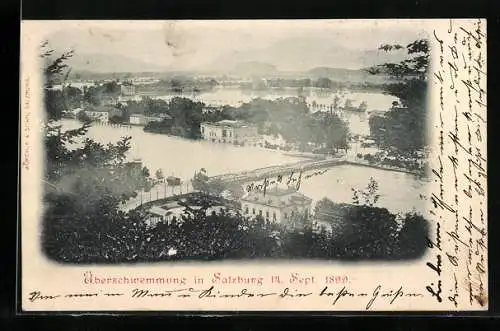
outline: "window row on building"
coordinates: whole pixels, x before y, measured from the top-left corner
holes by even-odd
[[[212,123],[205,122],[200,125],[201,133],[203,138],[212,142],[220,143],[249,144],[254,144],[257,139],[258,141],[258,135],[257,128],[253,125],[248,124],[238,121],[223,120],[218,122]]]
[[[290,210],[289,212],[285,211],[278,211],[274,210],[274,211],[259,209],[257,209],[254,207],[250,209],[248,205],[244,207],[244,214],[247,215],[265,217],[266,221],[271,219],[274,221],[278,221],[278,213],[284,220],[288,220],[290,216],[292,218],[300,214],[306,217],[310,216],[307,208],[301,212],[297,210]]]

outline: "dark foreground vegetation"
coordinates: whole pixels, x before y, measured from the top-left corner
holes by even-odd
[[[344,207],[343,216],[331,225],[333,232],[324,227],[319,229],[311,224],[311,220],[302,219],[295,221],[303,226],[291,228],[284,225],[266,223],[263,219],[251,220],[232,210],[209,214],[205,208],[190,212],[188,208],[183,216],[168,223],[160,223],[153,227],[147,226],[143,221],[144,214],[137,212],[125,214],[112,208],[110,199],[97,201],[98,206],[83,205],[78,199],[67,196],[49,194],[45,202],[51,206],[46,212],[43,241],[44,252],[52,259],[64,263],[115,263],[189,260],[254,259],[327,259],[350,260],[397,260],[418,258],[426,251],[427,221],[419,215],[412,213],[406,215],[399,225],[395,216],[385,209],[364,205],[335,206],[331,201],[323,200],[315,214],[322,215]]]

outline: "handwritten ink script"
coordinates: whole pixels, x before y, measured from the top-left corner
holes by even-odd
[[[246,186],[246,192],[259,191],[265,194],[269,187],[271,187],[274,185],[285,185],[289,187],[293,187],[297,190],[299,190],[303,180],[307,180],[313,177],[325,174],[329,169],[328,168],[324,169],[318,170],[306,173],[301,169],[292,171],[287,175],[282,174],[270,179],[266,177],[261,183],[251,183]]]
[[[487,307],[487,234],[486,213],[487,209],[486,128],[486,29],[484,20],[450,20],[447,31],[435,30],[432,38],[436,46],[437,60],[434,64],[431,84],[437,95],[432,111],[437,113],[435,148],[437,156],[432,172],[436,185],[431,197],[432,207],[430,212],[434,216],[436,224],[433,237],[428,240],[432,253],[426,263],[433,280],[426,287],[427,292],[439,303],[451,303],[454,308],[465,307]]]
[[[254,300],[258,299],[273,298],[295,300],[299,300],[310,297],[318,297],[328,301],[329,305],[334,306],[346,300],[359,300],[360,298],[365,302],[364,309],[369,310],[378,302],[385,304],[393,305],[399,300],[411,298],[422,298],[424,294],[408,291],[402,286],[395,288],[383,288],[380,284],[371,291],[364,292],[351,289],[345,286],[338,288],[332,288],[325,286],[317,290],[308,290],[285,287],[277,291],[253,290],[247,288],[243,288],[231,291],[226,290],[220,287],[211,286],[207,288],[198,288],[188,287],[176,289],[169,289],[155,290],[147,288],[135,288],[130,291],[119,292],[101,291],[103,290],[85,292],[71,293],[43,293],[38,290],[33,291],[28,294],[28,301],[33,302],[59,300],[76,300],[89,299],[101,297],[126,297],[130,299],[140,300],[149,299],[162,299],[171,298],[175,300],[186,299],[209,300],[215,298],[222,298],[226,300],[235,299],[249,299]]]

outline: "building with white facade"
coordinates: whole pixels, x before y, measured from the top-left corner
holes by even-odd
[[[143,114],[133,113],[135,114],[130,114],[129,119],[129,123],[135,125],[145,125],[145,119]]]
[[[274,188],[268,188],[265,193],[262,191],[253,191],[246,194],[240,199],[243,215],[252,218],[260,216],[265,220],[271,222],[279,223],[290,226],[297,226],[296,221],[303,217],[310,217],[311,211],[312,199],[296,191],[293,187],[285,189],[276,187]]]
[[[166,119],[171,119],[170,115],[164,114],[157,114],[147,115],[136,113],[129,115],[129,123],[135,125],[146,125],[150,123],[151,122],[160,122]]]
[[[123,82],[120,86],[121,91],[121,95],[126,96],[132,96],[136,94],[135,87],[131,82]]]
[[[104,123],[108,123],[109,119],[109,109],[107,108],[102,107],[98,107],[96,108],[89,108],[85,110],[85,113],[90,119]]]
[[[218,122],[212,123],[206,122],[201,124],[201,132],[203,139],[218,143],[231,143],[241,145],[255,145],[258,141],[258,134],[257,127],[240,121],[223,120]]]
[[[171,117],[169,115],[161,113],[158,114],[144,115],[146,124],[147,124],[151,122],[160,122],[166,119],[171,119]]]

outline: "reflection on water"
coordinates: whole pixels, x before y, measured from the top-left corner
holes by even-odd
[[[420,195],[425,195],[428,190],[426,182],[420,180],[413,175],[399,172],[389,171],[366,167],[347,165],[342,165],[330,168],[324,175],[309,178],[301,183],[300,191],[311,198],[316,201],[326,197],[336,202],[352,203],[353,193],[351,189],[365,189],[371,177],[378,181],[380,198],[376,206],[384,207],[395,213],[402,212],[408,212],[414,209],[419,212],[426,215],[428,206],[425,201],[421,199]]]
[[[303,96],[308,104],[315,102],[319,104],[331,105],[335,96],[334,92],[317,89],[310,89],[306,88],[302,90],[294,89],[275,89],[259,91],[257,90],[247,90],[224,88],[220,88],[210,92],[196,93],[173,94],[162,96],[157,96],[156,98],[168,100],[174,97],[185,97],[200,101],[209,104],[238,106],[255,98],[273,99],[291,97]],[[371,92],[344,92],[339,95],[343,99],[350,99],[355,106],[364,101],[367,103],[368,110],[379,110],[384,111],[390,108],[393,102],[398,100],[396,97],[386,94]]]
[[[289,156],[282,152],[251,147],[239,147],[222,144],[215,144],[205,141],[192,141],[176,137],[144,132],[141,126],[129,128],[93,125],[88,132],[88,136],[102,143],[115,142],[123,136],[132,136],[131,147],[129,159],[140,158],[153,174],[157,169],[161,169],[166,176],[173,175],[181,178],[185,181],[192,178],[195,171],[199,171],[202,167],[206,169],[209,175],[216,175],[254,169],[274,165],[294,163],[302,159]],[[331,167],[325,174],[303,180],[299,190],[316,201],[326,197],[336,202],[352,203],[352,188],[364,189],[372,176],[378,183],[380,199],[376,206],[388,208],[391,212],[407,212],[415,209],[426,216],[427,212],[425,201],[420,198],[421,194],[427,194],[427,183],[410,174],[388,171],[366,167],[347,165]],[[81,124],[73,120],[62,120],[63,128],[73,128]]]
[[[365,113],[345,112],[340,114],[340,116],[348,125],[350,134],[357,135],[368,136],[370,135],[369,120],[369,115]]]
[[[174,175],[185,180],[191,179],[196,171],[203,167],[210,176],[259,168],[274,165],[294,163],[300,161],[300,158],[287,156],[283,152],[251,147],[241,147],[225,144],[214,144],[207,141],[194,141],[166,135],[144,132],[142,127],[117,127],[93,125],[87,135],[91,138],[102,143],[117,142],[122,136],[132,136],[131,147],[129,154],[129,159],[140,158],[153,174],[157,169],[161,169],[166,176]],[[77,127],[79,123],[73,120],[62,120],[64,129]]]
[[[261,98],[273,100],[280,98],[304,96],[308,105],[312,111],[327,111],[333,103],[335,95],[332,91],[327,91],[319,89],[304,89],[299,92],[298,89],[275,89],[259,91],[257,90],[248,90],[221,88],[211,92],[195,93],[173,94],[151,97],[168,101],[175,97],[186,97],[210,105],[223,105],[240,106],[244,103],[256,98]],[[396,97],[380,93],[356,92],[343,92],[338,95],[340,99],[340,105],[343,105],[347,99],[351,100],[352,104],[356,106],[363,102],[367,102],[367,111],[386,111],[391,107],[393,102],[398,100]],[[348,123],[351,134],[367,136],[370,132],[369,130],[368,113],[344,112],[340,116]],[[136,96],[131,98],[139,101],[142,96]],[[122,100],[131,99],[128,97]],[[312,107],[315,103],[316,107]]]
[[[224,105],[229,104],[234,106],[238,106],[259,96],[266,99],[276,99],[295,95],[281,91],[275,93],[251,91],[246,92],[238,90],[219,90],[215,92],[198,94],[194,95],[190,94],[174,94],[155,97],[167,101],[175,97],[184,97],[203,102],[207,104]],[[366,101],[368,106],[368,111],[377,110],[387,111],[396,99],[392,96],[379,93],[350,93],[342,97],[352,100],[354,105],[359,105],[362,101]],[[370,135],[370,128],[368,120],[369,114],[365,112],[364,113],[350,112],[341,112],[340,117],[349,124],[349,130],[352,134],[366,136]],[[307,102],[310,106],[314,100],[318,105],[325,105],[325,107],[311,108],[312,111],[326,111],[333,102],[333,94],[329,93],[325,95],[319,94],[313,98],[307,97]],[[140,100],[141,96],[136,96],[135,99]]]

